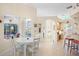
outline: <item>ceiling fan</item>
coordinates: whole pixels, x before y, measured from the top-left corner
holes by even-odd
[[[74,5],[71,5],[65,8],[68,9],[72,9],[70,8],[76,9],[74,8],[79,7],[79,3],[77,3],[73,6]]]
[[[70,9],[74,6],[71,5],[71,6],[66,7],[66,9]]]

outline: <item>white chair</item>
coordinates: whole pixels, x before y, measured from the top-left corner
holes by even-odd
[[[19,55],[23,56],[24,54],[24,43],[17,42],[14,40],[13,40],[14,52],[14,56],[19,56]]]
[[[27,49],[26,49],[28,57],[29,56],[33,56],[37,53],[39,46],[39,38],[35,39],[34,39],[33,43],[28,43],[27,45]]]
[[[34,51],[34,48],[33,43],[28,43],[27,45],[26,52],[27,50],[26,55],[28,56],[32,56]]]
[[[35,55],[38,51],[39,47],[40,38],[35,38],[34,41],[34,49]]]

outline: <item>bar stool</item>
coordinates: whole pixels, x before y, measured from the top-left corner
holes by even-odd
[[[72,41],[75,39],[69,38],[65,38],[64,42],[65,54],[66,55],[68,54],[66,53],[70,50],[68,49],[73,47]]]
[[[67,46],[68,46],[68,50],[70,46],[71,48],[72,41],[75,39],[69,38],[65,38],[64,43],[64,47]]]
[[[76,51],[74,52],[77,52],[78,56],[79,54],[78,55],[79,51],[79,40],[74,40],[72,41],[74,45],[74,46],[75,47],[70,49],[70,55],[72,53],[72,49]],[[75,53],[75,54],[76,54],[76,53]]]

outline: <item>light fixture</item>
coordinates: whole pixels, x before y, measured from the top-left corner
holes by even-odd
[[[11,26],[11,30],[14,30],[14,28],[15,27]]]

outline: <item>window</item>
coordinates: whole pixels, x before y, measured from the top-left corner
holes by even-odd
[[[4,38],[5,38],[9,39],[11,36],[12,34],[15,38],[16,33],[18,32],[18,28],[17,24],[13,24],[5,23],[4,26]]]
[[[26,19],[25,24],[26,28],[25,26],[25,35],[26,37],[30,37],[30,39],[32,34],[31,30],[32,26],[32,22],[31,19]]]

